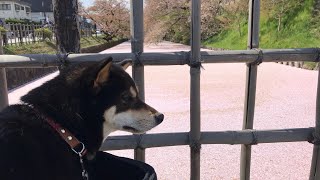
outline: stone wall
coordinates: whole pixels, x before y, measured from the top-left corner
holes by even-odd
[[[311,70],[318,70],[319,68],[319,63],[316,64],[314,68],[312,67],[314,66],[311,67],[305,64],[303,63],[305,62],[276,62],[284,65],[286,65],[299,68]]]
[[[55,71],[57,71],[57,68],[53,67],[49,68],[6,68],[6,76],[7,80],[8,90],[11,90],[31,81],[37,79]]]

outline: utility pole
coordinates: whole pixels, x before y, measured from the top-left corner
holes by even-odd
[[[44,1],[42,1],[42,7],[44,19],[44,24],[46,24],[46,14],[45,10]]]
[[[78,0],[54,0],[53,3],[55,26],[56,42],[59,53],[80,53],[80,36],[79,32],[78,11]]]

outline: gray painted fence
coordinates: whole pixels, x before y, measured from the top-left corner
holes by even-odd
[[[116,62],[126,58],[131,58],[135,62],[133,68],[133,77],[137,84],[140,91],[141,98],[144,99],[144,65],[190,65],[190,132],[176,133],[148,134],[136,136],[113,136],[108,138],[102,145],[101,150],[135,149],[135,158],[144,161],[146,148],[171,146],[190,145],[190,157],[191,175],[190,179],[195,180],[199,180],[201,175],[200,164],[200,154],[201,144],[241,144],[241,161],[240,176],[241,180],[250,180],[251,146],[260,143],[293,142],[310,140],[310,137],[314,137],[314,141],[320,143],[320,78],[318,78],[318,84],[316,110],[316,121],[315,128],[304,128],[269,130],[252,130],[253,126],[256,88],[256,84],[258,65],[263,62],[301,62],[308,61],[319,62],[320,56],[320,49],[316,48],[296,49],[257,49],[259,46],[259,26],[260,0],[249,0],[249,7],[248,40],[248,50],[236,51],[208,51],[200,52],[200,0],[192,0],[192,35],[191,52],[151,53],[143,53],[143,0],[131,0],[131,21],[132,53],[100,54],[72,54],[67,57],[70,62],[97,61],[102,59],[106,56],[113,56]],[[201,132],[200,127],[201,110],[200,109],[200,71],[201,63],[247,63],[247,67],[243,129],[239,131]],[[2,73],[4,68],[11,67],[40,67],[57,66],[60,64],[57,55],[37,54],[32,55],[0,55],[0,109],[8,105],[5,75]],[[315,144],[314,148],[309,180],[313,180],[320,179],[320,146]]]

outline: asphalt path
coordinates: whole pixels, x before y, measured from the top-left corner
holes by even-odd
[[[314,126],[316,97],[317,72],[292,67],[273,63],[263,63],[259,65],[258,72],[254,128],[259,129],[301,128]],[[241,130],[243,116],[245,88],[245,64],[204,64],[204,69],[201,73],[201,131],[209,131]],[[164,122],[147,133],[184,132],[188,132],[190,128],[189,121],[190,80],[189,66],[145,66],[145,101],[166,116]],[[313,146],[305,141],[296,143],[286,143],[258,144],[252,148],[251,180],[308,180]],[[202,145],[201,154],[201,180],[235,180],[239,179],[240,165],[240,145]],[[146,162],[154,167],[160,180],[190,180],[190,151],[188,146],[176,146],[172,147],[151,148],[146,150]],[[10,104],[19,103],[19,97],[26,93],[31,89],[50,79],[59,73],[54,73],[10,92],[9,97]],[[178,44],[164,42],[159,44],[145,45],[145,52],[189,51],[191,47]],[[130,43],[126,42],[100,53],[115,52],[130,52]],[[118,155],[133,158],[133,150],[111,151],[109,152]],[[128,133],[117,132],[110,135],[119,135]],[[131,67],[127,71],[131,73]]]

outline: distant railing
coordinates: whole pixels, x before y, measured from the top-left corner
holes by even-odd
[[[46,39],[50,41],[55,41],[55,33],[54,26],[50,24],[43,25],[35,24],[24,24],[8,23],[3,26],[5,27],[6,31],[3,36],[3,44],[4,46],[9,45],[20,45],[34,43],[42,41]],[[88,37],[92,36],[95,32],[93,32],[93,28],[87,27],[81,27],[80,30],[80,36],[83,37]],[[51,36],[50,37],[46,36],[46,32],[45,28],[46,29],[50,30],[51,34]]]

